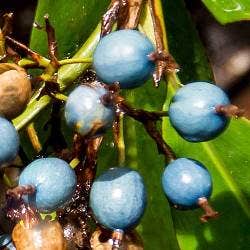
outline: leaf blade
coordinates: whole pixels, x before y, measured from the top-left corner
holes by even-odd
[[[208,9],[221,24],[225,24],[233,22],[241,21],[246,20],[250,20],[250,5],[249,1],[245,0],[202,0],[202,1]]]

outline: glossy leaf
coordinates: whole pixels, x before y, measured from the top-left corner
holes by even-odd
[[[83,44],[99,22],[102,15],[109,2],[108,0],[104,0],[100,1],[96,0],[86,0],[66,1],[58,0],[60,1],[48,0],[39,0],[38,3],[37,9],[35,17],[35,21],[44,26],[44,15],[49,14],[50,21],[54,28],[55,28],[59,51],[60,58],[71,57],[80,47]],[[46,57],[47,54],[47,40],[45,32],[37,29],[33,29],[32,31],[30,43],[31,48],[37,51]]]
[[[247,0],[202,0],[203,2],[209,10],[220,23],[224,24],[239,21],[246,20],[250,20],[250,2]]]

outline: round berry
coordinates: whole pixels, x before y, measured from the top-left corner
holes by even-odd
[[[229,118],[222,114],[216,113],[216,107],[220,105],[226,105],[231,104],[227,96],[222,89],[213,84],[206,82],[194,82],[184,86],[178,90],[173,98],[169,107],[169,118],[172,125],[183,138],[189,141],[194,142],[200,142],[209,140],[214,138],[224,131],[227,126],[229,122]]]
[[[101,99],[107,92],[104,87],[100,85],[92,86],[84,85],[79,86],[71,92],[67,100],[65,107],[65,116],[68,126],[72,128],[77,132],[83,136],[88,134],[89,135],[96,135],[101,134],[108,128],[112,126],[113,121],[115,112],[113,107],[104,105]]]
[[[194,208],[198,206],[199,198],[209,198],[212,192],[212,180],[210,175],[207,169],[199,162],[191,159],[185,158],[179,158],[179,159],[172,161],[166,168],[163,174],[162,179],[162,183],[164,191],[167,197],[171,203],[180,208]]]
[[[142,216],[145,209],[146,203],[146,193],[142,177],[139,174],[139,173],[129,168],[122,167],[118,168],[112,168],[107,171],[94,181],[90,194],[90,206],[92,210],[97,221],[106,228],[114,230],[118,229],[123,230],[135,226],[139,221]]]
[[[28,202],[36,206],[39,211],[44,212],[50,212],[55,210],[60,207],[66,202],[71,199],[76,187],[77,182],[75,173],[68,163],[58,158],[41,158],[30,163],[23,171],[20,176],[19,181],[19,186],[30,185],[34,186],[36,190],[34,194],[24,196],[24,199]]]
[[[18,133],[12,123],[7,120],[4,118],[0,117],[0,165],[4,166],[5,163],[8,163],[15,159],[18,153],[19,147],[19,137]]]
[[[120,30],[111,33],[102,38],[97,46],[93,56],[93,65],[97,75],[102,81],[108,84],[112,84],[119,81],[121,88],[134,88],[139,86],[143,84],[150,76],[153,73],[155,66],[154,62],[149,59],[150,54],[156,50],[150,40],[144,35],[138,31],[134,30]]]
[[[58,221],[44,221],[39,224],[34,225],[30,228],[26,227],[19,223],[15,226],[12,233],[12,237],[16,247],[16,249],[27,250],[36,250],[41,249],[56,250],[66,250],[66,244],[61,226]]]
[[[12,119],[16,117],[22,113],[26,107],[27,104],[30,99],[31,95],[31,83],[27,74],[24,69],[20,67],[13,63],[1,63],[0,68],[0,114],[8,119]]]

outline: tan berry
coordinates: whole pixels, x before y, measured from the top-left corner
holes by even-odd
[[[4,116],[8,119],[12,119],[16,117],[22,113],[26,107],[31,95],[31,83],[27,74],[25,70],[15,64],[11,63],[1,63],[0,66],[0,114]]]

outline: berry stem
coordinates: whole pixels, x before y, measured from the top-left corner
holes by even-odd
[[[92,57],[87,57],[89,58],[80,58],[64,59],[57,62],[61,65],[71,64],[80,63],[92,63],[93,59]]]
[[[203,214],[200,218],[201,222],[205,223],[206,221],[207,223],[208,219],[213,219],[218,217],[219,215],[219,213],[212,208],[208,201],[205,197],[203,197],[198,199],[198,205],[204,210],[205,214]]]
[[[127,15],[120,20],[119,21],[118,28],[121,29],[135,29],[138,25],[140,17],[142,6],[144,0],[129,0],[126,2],[128,2],[126,14]]]
[[[179,68],[178,64],[176,63],[174,59],[169,53],[165,47],[164,45],[163,36],[163,31],[160,17],[158,16],[157,9],[157,4],[155,0],[148,0],[148,4],[152,20],[156,45],[156,52],[150,55],[149,56],[150,60],[152,60],[156,62],[156,68],[154,73],[153,76],[155,87],[158,87],[161,79],[164,73],[169,72],[176,72]]]
[[[127,0],[111,0],[111,2],[105,14],[103,15],[101,27],[101,37],[102,37],[110,33],[114,24],[117,20],[119,15],[124,11],[126,12],[127,2]],[[123,10],[123,11],[121,10],[122,8]]]
[[[31,143],[36,152],[36,153],[40,153],[42,149],[42,146],[40,142],[36,131],[34,125],[33,121],[32,123],[31,123],[27,126],[26,131],[30,140]]]
[[[228,105],[220,105],[216,106],[215,111],[219,114],[226,115],[224,116],[231,117],[235,117],[237,118],[243,116],[244,112],[244,109],[240,109],[239,107],[235,105],[230,104]]]
[[[169,115],[166,111],[155,112],[151,112],[140,109],[136,109],[127,104],[122,96],[119,95],[119,85],[114,84],[107,87],[110,92],[102,97],[102,101],[104,105],[108,105],[113,104],[116,108],[117,112],[122,112],[127,115],[140,122],[143,124],[145,129],[152,139],[156,142],[158,149],[159,153],[165,154],[166,162],[169,162],[176,159],[175,153],[171,148],[164,140],[161,134],[157,128],[157,121],[161,120],[161,117]]]
[[[47,67],[48,65],[48,59],[40,55],[29,48],[25,45],[8,36],[5,36],[6,41],[12,44],[18,48],[19,49],[23,51],[32,58],[33,61],[37,63],[37,65],[43,67]]]
[[[112,250],[119,250],[122,242],[123,236],[124,235],[123,231],[118,229],[119,230],[114,230],[112,234],[112,239],[113,241],[112,246]]]
[[[58,59],[58,50],[56,38],[55,33],[55,31],[52,25],[50,24],[49,20],[49,16],[47,13],[44,17],[45,21],[45,27],[47,35],[48,43],[48,51],[49,57],[51,61],[51,65],[56,69],[59,67],[59,63],[57,57]]]
[[[156,142],[158,149],[159,153],[165,154],[166,162],[169,162],[175,159],[177,159],[176,158],[175,154],[171,148],[164,140],[160,132],[158,131],[156,123],[160,118],[163,115],[162,112],[150,112],[139,109],[135,109],[131,107],[124,101],[123,101],[118,104],[118,105],[120,109],[121,110],[127,115],[140,122],[143,124],[145,129],[152,139]]]
[[[66,102],[68,98],[69,97],[61,93],[57,93],[53,94],[55,93],[50,93],[50,96],[60,101]]]
[[[116,113],[116,117],[114,122],[113,124],[113,128],[114,140],[116,144],[118,151],[118,162],[119,166],[123,166],[125,162],[125,147],[123,129],[123,113],[119,112],[120,113]]]
[[[80,160],[76,157],[72,159],[69,164],[73,170],[80,162]]]

